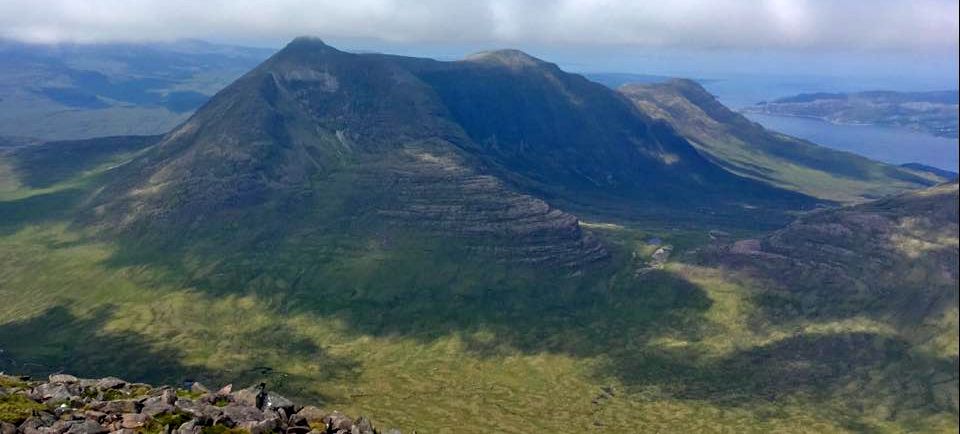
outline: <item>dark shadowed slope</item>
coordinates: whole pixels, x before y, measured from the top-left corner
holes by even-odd
[[[668,121],[695,146],[723,166],[739,174],[824,199],[843,202],[859,201],[932,185],[945,180],[927,172],[920,172],[876,162],[850,153],[828,149],[803,140],[770,131],[725,107],[697,83],[689,80],[673,80],[665,83],[624,85],[619,91],[632,100],[639,109],[652,117]]]
[[[480,157],[503,177],[569,206],[596,212],[606,209],[637,217],[669,214],[675,222],[695,214],[698,220],[734,215],[762,226],[758,220],[773,218],[784,209],[795,209],[811,204],[810,199],[733,175],[705,159],[667,124],[641,113],[623,96],[579,75],[566,73],[554,65],[513,49],[479,53],[459,62],[441,62],[419,59],[389,58],[404,64],[436,92],[454,120],[470,138],[470,142],[460,145]]]

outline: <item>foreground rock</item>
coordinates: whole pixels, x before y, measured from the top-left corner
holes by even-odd
[[[354,419],[336,411],[329,412],[313,406],[303,407],[276,393],[268,390],[264,384],[236,390],[230,385],[213,392],[196,382],[188,389],[182,389],[127,382],[116,378],[83,379],[63,374],[51,375],[46,382],[32,381],[0,374],[0,434],[93,434],[112,433],[123,434],[146,433],[181,434],[257,434],[274,433],[297,434],[381,434],[369,419],[362,417]],[[398,430],[388,430],[387,434],[399,434]]]

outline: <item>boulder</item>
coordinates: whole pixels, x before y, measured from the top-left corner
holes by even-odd
[[[221,418],[222,412],[220,408],[209,404],[198,401],[193,401],[186,399],[179,399],[176,404],[177,409],[192,416],[193,418],[197,419],[199,424],[212,424],[214,420]]]
[[[79,385],[72,383],[59,382],[57,383],[47,383],[36,386],[29,395],[30,398],[40,401],[59,402],[64,402],[73,400],[78,398],[81,391]]]
[[[61,433],[65,433],[74,425],[78,423],[72,420],[58,420],[48,427],[50,432]],[[42,427],[40,430],[43,431]]]
[[[49,383],[75,383],[80,382],[78,378],[72,375],[64,374],[53,374],[48,377]]]
[[[123,400],[104,401],[91,404],[90,409],[110,414],[137,413],[139,412],[142,405],[139,401],[140,400],[127,399]]]
[[[338,411],[334,411],[334,412],[324,417],[323,422],[327,425],[328,430],[336,432],[341,430],[348,431],[353,427],[353,420]]]
[[[147,398],[141,401],[142,406],[140,413],[146,414],[152,417],[162,414],[172,413],[175,409],[174,405],[167,403],[171,400],[166,391],[164,391],[164,394]],[[177,402],[174,398],[172,402]]]
[[[131,413],[126,413],[122,415],[121,427],[127,429],[132,429],[136,430],[145,426],[149,420],[149,416],[143,414]]]
[[[250,432],[250,434],[265,434],[273,432],[278,428],[278,421],[274,417],[260,421],[251,421],[245,422],[239,425],[242,428]]]
[[[121,388],[127,384],[125,381],[114,377],[107,377],[99,379],[79,379],[77,383],[84,389],[89,389],[101,391],[112,389],[117,389]]]
[[[222,408],[222,418],[231,422],[231,425],[239,425],[245,422],[258,422],[265,419],[264,412],[254,407],[243,405],[230,404]]]
[[[376,434],[374,427],[371,421],[364,416],[359,417],[351,428],[351,434]]]
[[[263,409],[264,416],[264,420],[273,419],[277,421],[277,427],[281,430],[286,428],[288,418],[283,410],[275,411],[271,409]]]
[[[76,423],[72,424],[66,432],[68,434],[100,434],[108,431],[104,428],[97,422],[93,420],[88,419],[81,422]]]
[[[292,415],[288,417],[287,422],[288,427],[309,427],[309,422],[306,417],[298,413]],[[321,418],[317,420],[322,420],[322,416]]]
[[[291,414],[295,413],[295,404],[290,400],[274,392],[268,392],[266,398],[264,405],[265,408],[280,410],[284,410],[286,414]]]
[[[239,404],[244,405],[262,408],[266,400],[267,396],[264,390],[265,385],[261,383],[260,385],[250,387],[232,392],[230,395],[233,401]]]
[[[19,429],[20,431],[24,431],[28,429],[38,429],[42,427],[48,427],[58,420],[55,416],[48,412],[41,412],[29,417],[20,424]]]
[[[84,417],[88,419],[93,420],[98,422],[104,420],[108,414],[103,412],[94,410],[88,410],[84,412]]]
[[[97,380],[96,385],[97,388],[103,390],[123,388],[128,383],[121,379],[114,377],[105,377]]]
[[[141,409],[141,413],[147,415],[151,417],[155,417],[159,415],[173,413],[175,410],[175,406],[158,401],[148,404],[144,404],[143,408]]]
[[[0,434],[16,434],[17,430],[17,427],[11,423],[0,421]]]
[[[293,416],[299,416],[305,419],[308,423],[312,423],[325,422],[325,418],[329,414],[318,407],[309,405],[304,407]]]
[[[202,427],[195,418],[181,425],[181,426],[172,432],[175,434],[200,434],[202,431]]]
[[[164,389],[161,395],[161,402],[170,405],[175,405],[178,399],[176,392],[172,389],[166,388],[168,389]]]

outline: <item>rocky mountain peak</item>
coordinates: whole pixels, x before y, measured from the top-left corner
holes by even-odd
[[[534,67],[540,67],[552,64],[535,57],[520,50],[514,49],[499,49],[497,50],[482,51],[468,56],[463,60],[470,62],[496,64],[513,68]]]
[[[283,49],[301,49],[324,50],[336,50],[336,49],[328,45],[319,37],[307,35],[303,35],[295,38],[288,43]]]

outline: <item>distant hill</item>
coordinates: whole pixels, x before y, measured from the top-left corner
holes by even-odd
[[[621,87],[620,92],[634,102],[639,109],[652,117],[667,121],[699,149],[723,166],[736,173],[823,199],[843,202],[860,201],[933,184],[947,179],[925,171],[919,172],[881,163],[850,153],[828,149],[806,141],[768,130],[724,106],[700,85],[690,80],[675,79],[664,83],[650,84],[629,84]]]
[[[0,40],[0,136],[21,136],[46,140],[73,139],[130,134],[154,134],[165,133],[184,120],[213,94],[270,55],[275,50],[220,45],[191,40],[169,43],[122,44],[76,44],[42,45]]]
[[[923,164],[919,163],[907,163],[900,166],[913,171],[928,172],[946,180],[956,180],[958,176],[958,173],[947,170],[941,169]]]
[[[834,123],[882,125],[907,128],[945,137],[958,138],[958,102],[960,95],[957,90],[916,92],[872,91],[852,93],[818,93],[802,94],[759,103],[744,110],[751,112],[776,115],[811,117]]]

